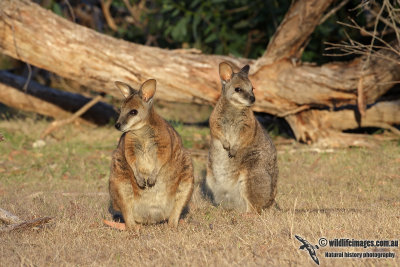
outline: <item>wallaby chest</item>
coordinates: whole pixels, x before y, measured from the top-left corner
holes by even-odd
[[[226,107],[219,115],[219,119],[221,127],[226,139],[230,142],[235,142],[239,140],[240,138],[240,134],[243,129],[246,125],[246,120],[248,119],[245,113],[242,112],[238,110],[236,110],[230,107]]]
[[[148,177],[156,167],[157,163],[157,143],[154,136],[154,132],[151,128],[147,128],[140,131],[136,131],[127,136],[126,148],[125,153],[129,164],[132,168],[135,174],[137,173],[143,177]],[[131,157],[134,161],[130,160]]]

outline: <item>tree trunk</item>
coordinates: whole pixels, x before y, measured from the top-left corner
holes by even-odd
[[[39,114],[59,119],[65,118],[71,115],[70,113],[62,109],[57,106],[30,95],[28,95],[13,87],[0,83],[0,101],[6,105],[18,109],[31,112],[39,113]],[[83,123],[85,121],[81,119],[79,121]]]
[[[27,86],[26,95],[23,89],[26,79],[5,71],[0,71],[0,85],[3,91],[0,91],[0,101],[12,107],[28,111],[35,111],[40,114],[53,117],[59,119],[68,117],[71,113],[75,112],[80,108],[90,101],[90,99],[78,94],[57,90],[44,86],[31,80]],[[100,125],[105,125],[117,117],[117,113],[111,105],[101,102],[95,105],[82,115],[82,118]]]
[[[265,65],[270,65],[283,59],[293,58],[297,59],[301,57],[301,54],[304,49],[311,34],[319,23],[324,11],[329,7],[333,0],[326,0],[322,1],[318,0],[310,0],[306,1],[293,1],[291,6],[285,17],[278,28],[270,42],[263,56],[257,60],[256,65],[260,66]]]
[[[342,130],[354,129],[360,127],[374,127],[387,129],[400,136],[400,131],[391,125],[400,124],[400,100],[388,101],[379,102],[371,106],[367,111],[363,120],[357,111],[350,109],[343,109],[333,112],[326,110],[310,110],[293,115],[288,116],[287,120],[294,132],[297,139],[310,143],[317,140],[318,144],[322,146],[336,147],[347,146],[367,146],[371,145],[371,138],[359,135],[342,133]]]
[[[169,50],[130,43],[107,36],[68,21],[29,1],[23,0],[1,0],[0,5],[0,52],[66,77],[98,91],[121,97],[118,91],[113,84],[116,79],[136,85],[149,78],[155,78],[157,82],[157,97],[167,101],[190,102],[214,104],[220,95],[220,82],[218,74],[218,64],[223,61],[228,61],[237,68],[250,63],[250,79],[255,87],[256,103],[254,107],[255,111],[270,113],[287,119],[298,140],[308,142],[316,142],[327,138],[323,132],[340,133],[344,127],[333,128],[329,121],[321,119],[325,113],[337,116],[339,120],[350,120],[353,127],[363,126],[362,122],[355,117],[336,115],[337,110],[346,109],[353,114],[357,106],[357,88],[361,77],[363,79],[361,91],[366,104],[372,104],[393,86],[394,81],[400,80],[400,64],[395,62],[373,57],[366,71],[361,71],[365,62],[362,57],[346,63],[331,63],[320,66],[299,63],[299,58],[310,35],[314,30],[324,12],[332,1],[311,0],[307,1],[294,1],[263,56],[257,60],[214,55],[206,55],[183,50]],[[400,124],[400,118],[388,122],[385,116],[381,116],[375,125],[385,125]],[[330,134],[331,138],[344,139],[342,134]],[[366,111],[367,118],[376,111]],[[319,128],[309,135],[315,125]]]

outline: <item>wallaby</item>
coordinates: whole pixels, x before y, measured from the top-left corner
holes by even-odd
[[[129,230],[138,230],[138,224],[153,224],[167,220],[170,226],[177,227],[182,211],[192,196],[194,182],[192,161],[188,153],[184,150],[180,136],[170,125],[155,112],[153,105],[153,98],[156,91],[156,80],[150,79],[143,83],[139,90],[135,90],[130,86],[122,82],[115,83],[125,97],[121,107],[121,111],[115,127],[123,133],[119,141],[118,146],[112,155],[112,163],[109,184],[109,190],[111,202],[111,210],[114,215],[121,213],[125,223],[125,227]]]
[[[251,109],[255,101],[252,85],[248,77],[249,65],[244,66],[238,73],[234,73],[232,68],[228,63],[224,62],[219,65],[219,70],[222,86],[222,93],[210,117],[210,122],[211,139],[207,169],[206,188],[214,203],[228,209],[233,209],[243,212],[259,212],[273,204],[276,193],[278,171],[276,150],[270,138],[255,117]]]

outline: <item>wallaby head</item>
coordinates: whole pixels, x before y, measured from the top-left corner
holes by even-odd
[[[115,127],[122,132],[126,132],[139,129],[145,125],[148,117],[152,109],[153,99],[156,89],[156,80],[151,79],[144,82],[141,86],[139,90],[136,90],[127,84],[119,81],[115,82],[116,87],[120,89],[121,92],[125,98],[121,106],[120,114]]]
[[[227,62],[222,62],[219,66],[219,72],[221,80],[222,86],[222,94],[228,101],[237,106],[246,106],[248,107],[255,103],[255,97],[253,91],[253,87],[248,77],[249,69],[250,69],[249,65],[244,66],[238,73],[234,73],[232,68]]]

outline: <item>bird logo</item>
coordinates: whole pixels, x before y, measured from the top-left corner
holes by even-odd
[[[316,254],[316,250],[319,249],[318,245],[313,246],[313,245],[308,242],[308,241],[297,235],[294,236],[304,245],[302,245],[298,248],[301,250],[307,250],[310,256],[317,265],[319,265],[319,260]]]

